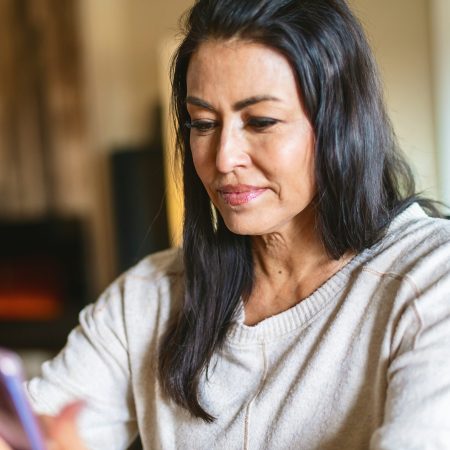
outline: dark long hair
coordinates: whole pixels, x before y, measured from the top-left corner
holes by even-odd
[[[213,354],[222,344],[241,299],[251,292],[253,272],[252,253],[249,237],[234,234],[227,229],[218,212],[214,215],[209,197],[194,169],[189,142],[189,130],[185,125],[189,118],[186,106],[186,76],[190,59],[201,43],[209,39],[225,39],[236,38],[261,43],[283,54],[291,64],[301,91],[305,109],[315,133],[315,175],[317,190],[315,201],[317,226],[325,248],[332,258],[338,259],[347,251],[359,252],[375,243],[382,237],[386,227],[397,214],[416,200],[414,181],[409,168],[398,151],[395,136],[386,113],[375,63],[361,26],[344,0],[198,0],[185,18],[185,37],[174,57],[172,69],[172,103],[177,130],[177,144],[183,167],[185,217],[184,222],[184,244],[185,290],[183,307],[176,321],[170,325],[160,345],[159,364],[159,378],[164,392],[178,404],[205,421],[215,420],[202,407],[199,401],[199,384]]]

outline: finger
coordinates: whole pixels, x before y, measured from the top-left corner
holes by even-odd
[[[71,423],[75,423],[80,413],[85,407],[85,402],[81,400],[67,404],[63,407],[57,416],[53,417],[58,421],[66,421]]]
[[[79,415],[84,406],[83,402],[77,401],[79,402],[72,403],[64,407],[57,416],[43,419],[47,422],[47,428],[50,439],[52,441],[56,444],[58,449],[65,450],[86,450],[78,434],[76,423]]]
[[[0,437],[0,450],[12,450],[11,447],[8,446],[4,440]]]

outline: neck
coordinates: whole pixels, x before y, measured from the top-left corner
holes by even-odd
[[[329,262],[333,260],[329,257],[316,229],[315,214],[312,207],[309,207],[296,218],[295,222],[280,231],[261,236],[252,237],[255,271],[255,276],[263,276],[270,279],[279,279],[285,276],[292,280],[300,280],[310,272],[316,270]]]
[[[295,223],[283,230],[262,236],[252,237],[254,266],[254,282],[252,291],[247,299],[245,307],[245,324],[253,325],[268,317],[275,315],[293,306],[308,296],[341,268],[353,255],[349,252],[337,261],[329,257],[316,229],[315,222],[315,215],[312,208],[304,211]]]

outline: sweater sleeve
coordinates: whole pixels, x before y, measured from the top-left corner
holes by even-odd
[[[123,309],[123,301],[120,282],[115,282],[96,303],[88,306],[79,315],[79,326],[72,331],[65,347],[58,356],[43,365],[41,377],[33,379],[27,384],[28,393],[34,409],[39,413],[54,415],[64,404],[77,399],[83,399],[87,404],[81,415],[79,426],[84,441],[90,450],[117,449],[125,449],[137,433],[135,414],[130,384],[130,374]]]
[[[410,284],[415,298],[404,310],[393,334],[391,358],[387,374],[388,384],[383,425],[372,435],[370,450],[381,450],[424,449],[433,450],[450,449],[450,277],[449,246],[445,245],[431,254],[424,257],[415,271],[407,276],[405,280]]]

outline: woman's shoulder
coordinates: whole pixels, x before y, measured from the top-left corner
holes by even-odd
[[[420,257],[442,247],[450,245],[450,220],[428,216],[427,214],[418,203],[414,203],[392,220],[387,230],[384,238],[376,245],[371,250],[374,255],[381,257],[386,254],[396,254],[407,259]],[[450,259],[450,252],[448,256]]]
[[[422,331],[435,329],[439,323],[450,324],[450,220],[429,217],[418,204],[413,204],[397,216],[391,223],[384,238],[377,244],[365,252],[365,257],[359,273],[358,286],[364,286],[365,291],[370,293],[367,298],[378,312],[382,310],[386,312],[386,330],[391,329],[392,335],[388,333],[392,340],[391,350],[393,355],[400,346],[411,349],[419,342],[418,337]],[[447,342],[450,337],[448,333],[442,337],[442,342]]]
[[[426,213],[419,204],[414,203],[401,213],[391,222],[383,239],[368,251],[368,256],[363,269],[394,277],[420,280],[423,284],[425,279],[434,280],[438,277],[446,276],[450,277],[450,220],[430,217]]]
[[[121,280],[131,280],[153,282],[167,278],[182,276],[184,271],[183,266],[183,259],[182,250],[179,248],[170,248],[159,252],[151,254],[141,260],[121,276]]]
[[[95,313],[104,309],[115,310],[115,315],[122,317],[131,317],[135,319],[148,315],[153,316],[156,311],[167,310],[167,314],[174,309],[179,303],[184,284],[182,251],[178,248],[172,248],[149,255],[121,275],[109,285],[98,299],[92,306]]]
[[[393,232],[397,231],[403,233],[408,234],[422,230],[424,233],[437,232],[436,237],[442,237],[446,239],[450,239],[450,220],[442,217],[433,217],[429,215],[419,203],[413,203],[396,217],[392,221],[389,228]]]

